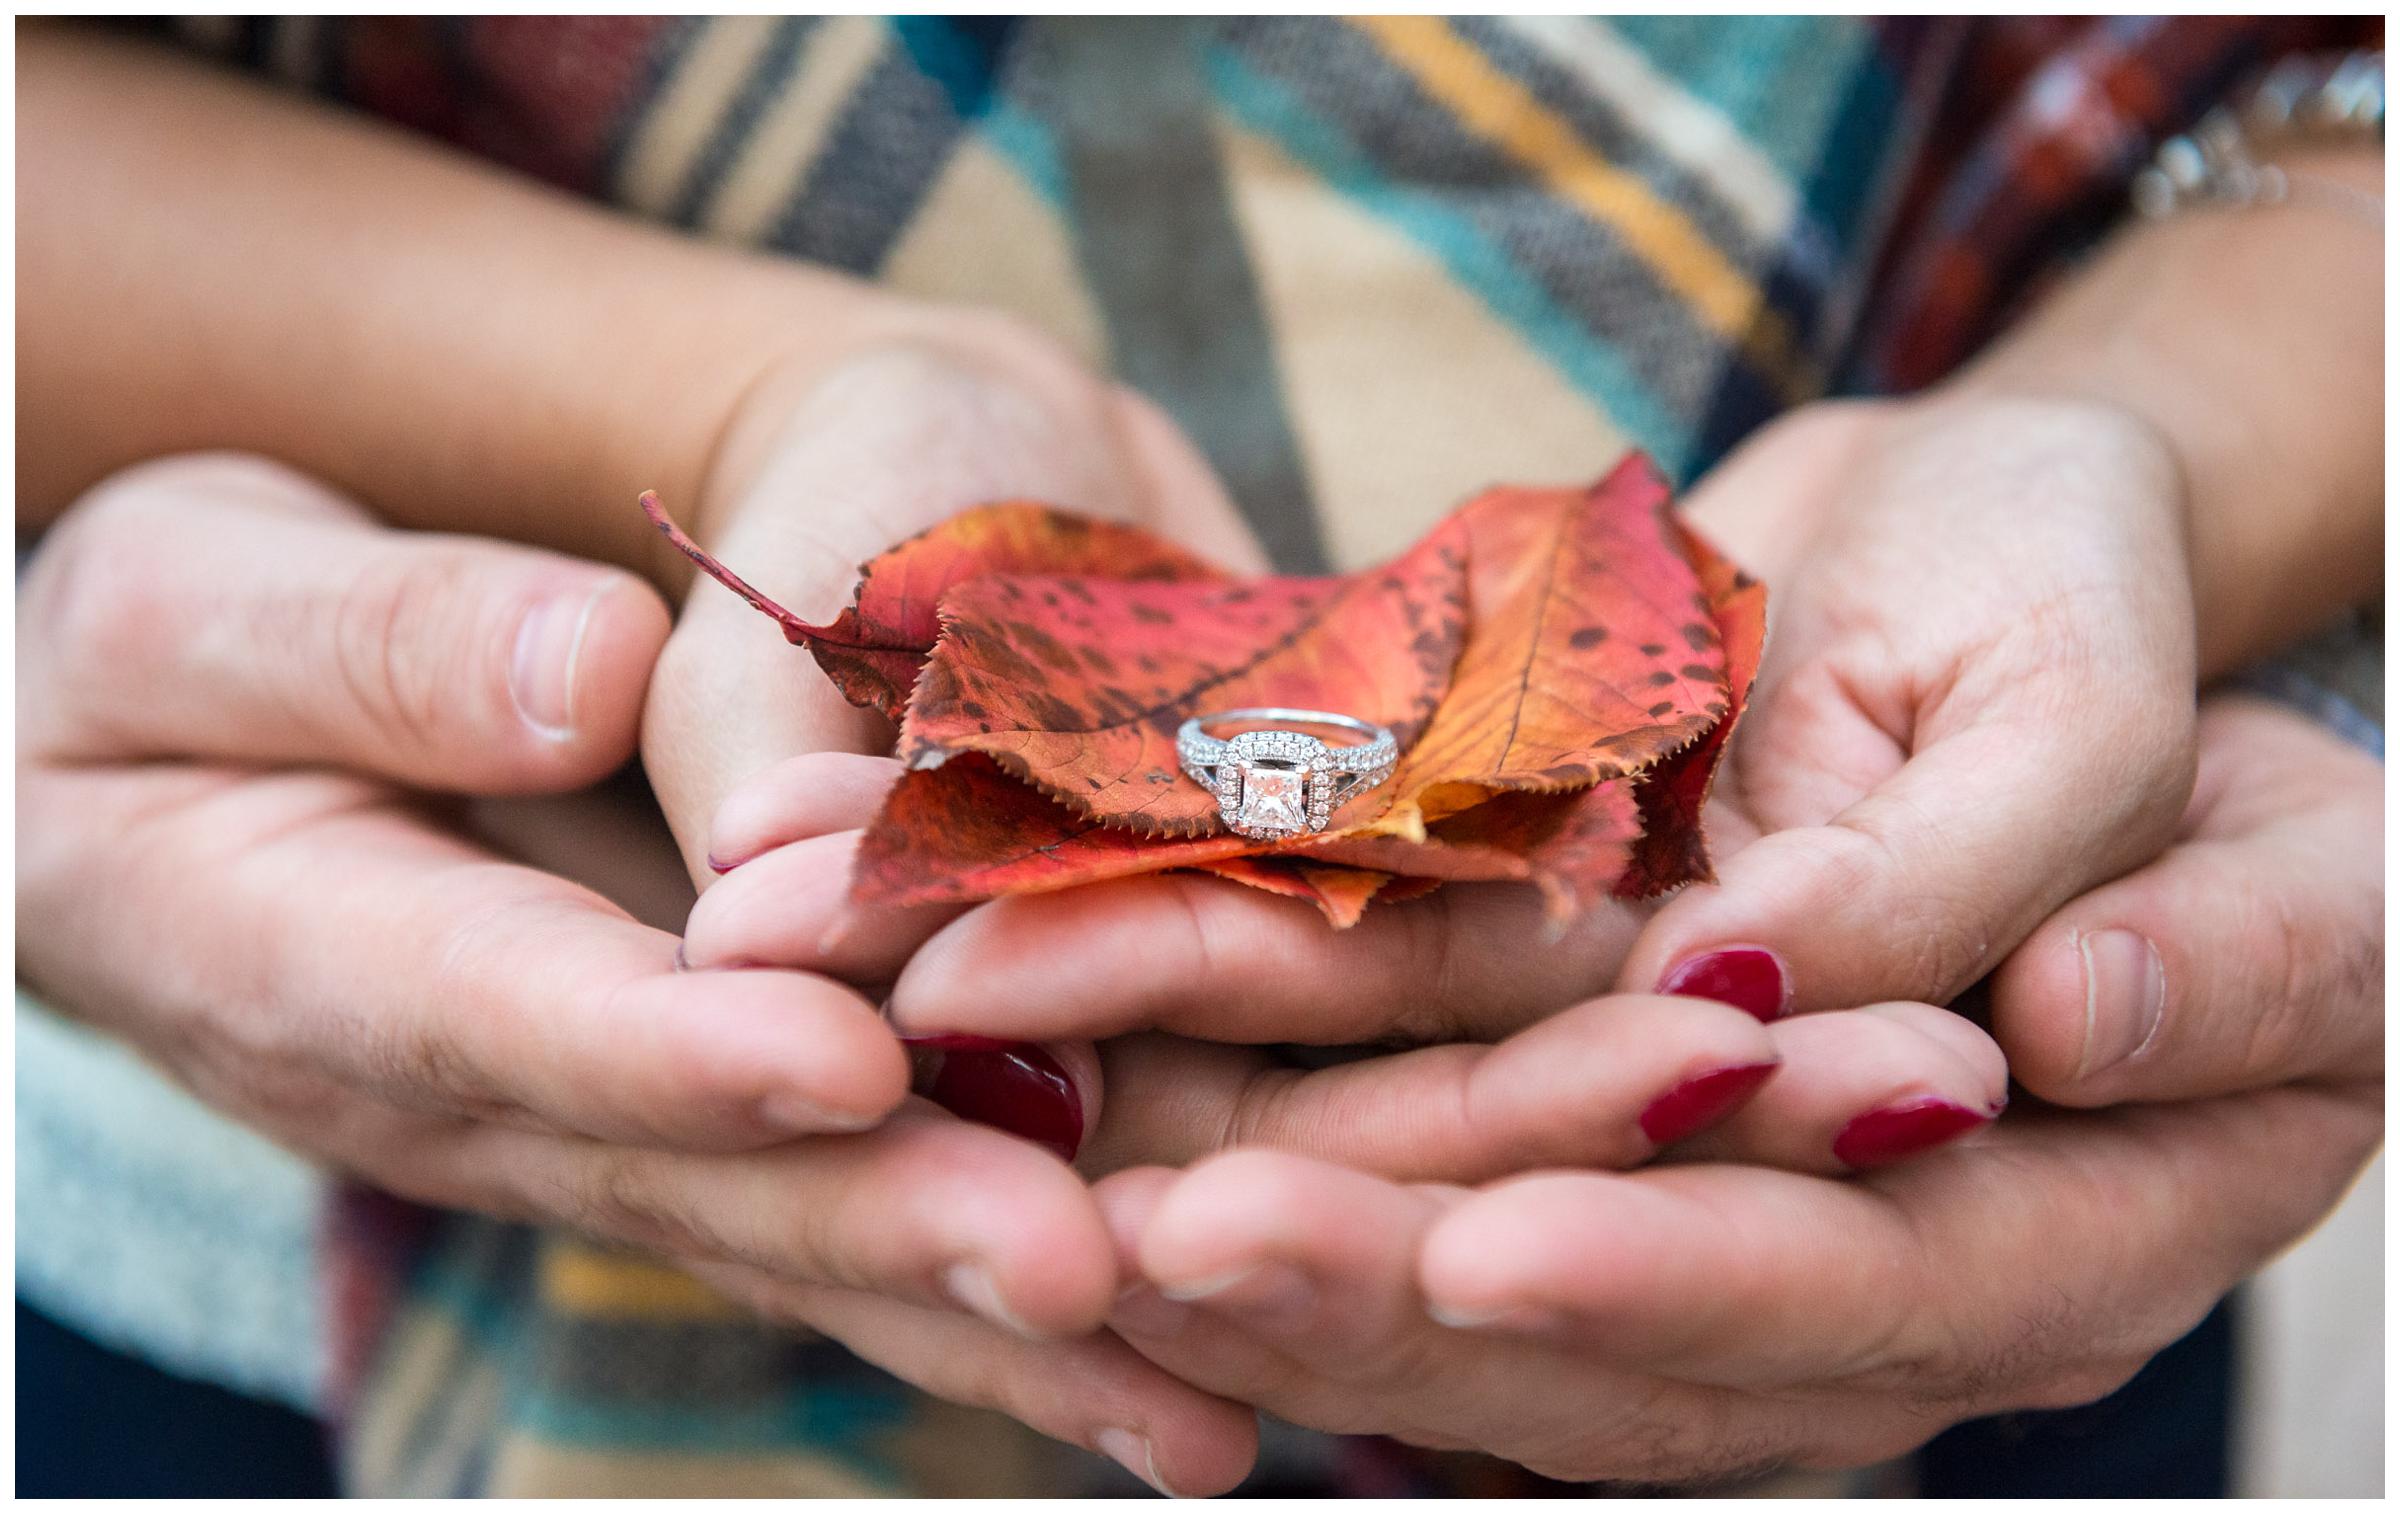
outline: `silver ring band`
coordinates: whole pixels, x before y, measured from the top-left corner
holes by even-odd
[[[1336,712],[1274,707],[1252,707],[1212,713],[1186,720],[1177,733],[1178,760],[1186,773],[1217,796],[1220,816],[1229,829],[1250,839],[1271,840],[1324,831],[1335,808],[1388,779],[1398,757],[1397,741],[1388,728]],[[1279,728],[1300,725],[1340,730],[1366,738],[1356,744],[1334,745],[1300,731]],[[1274,725],[1223,739],[1206,734],[1209,725],[1234,724]]]

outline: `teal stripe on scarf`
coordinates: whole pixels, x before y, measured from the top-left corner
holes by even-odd
[[[1863,64],[1880,72],[1869,25],[1851,17],[1752,16],[1732,25],[1722,16],[1614,17],[1608,23],[1659,71],[1718,111],[1792,181],[1804,182],[1817,166],[1813,156],[1826,112],[1842,97]]]

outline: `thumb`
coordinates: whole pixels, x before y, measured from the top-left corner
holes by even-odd
[[[2202,778],[2181,842],[2150,866],[2071,902],[2014,952],[1993,983],[1993,1028],[2019,1081],[2043,1098],[2074,1106],[2200,1098],[2314,1077],[2359,1077],[2381,1069],[2383,921],[2381,769],[2372,760],[2298,718],[2251,701],[2226,702],[2212,710],[2203,728]]]
[[[429,789],[496,794],[577,788],[609,773],[633,755],[643,692],[669,624],[658,596],[629,573],[501,542],[387,530],[326,488],[265,460],[212,454],[135,467],[102,485],[62,518],[29,569],[20,610],[20,678],[39,693],[20,702],[32,749],[55,760],[124,760],[158,755],[343,766]]]

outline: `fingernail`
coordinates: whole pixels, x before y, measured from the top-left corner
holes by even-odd
[[[1511,1305],[1494,1308],[1463,1309],[1430,1302],[1427,1307],[1428,1316],[1437,1324],[1449,1329],[1464,1330],[1496,1330],[1511,1333],[1535,1334],[1550,1333],[1558,1328],[1562,1317],[1555,1311],[1537,1306]]]
[[[543,738],[561,742],[574,736],[572,698],[580,653],[597,604],[616,587],[612,581],[581,597],[554,597],[535,604],[521,621],[513,647],[509,675],[510,694],[521,720]]]
[[[745,857],[728,860],[722,859],[712,852],[704,859],[711,872],[721,876],[727,874],[749,859]]]
[[[685,943],[679,940],[673,956],[672,963],[673,970],[679,973],[692,971],[688,957]]]
[[[2161,957],[2151,939],[2136,931],[2114,928],[2079,934],[2076,943],[2083,962],[2086,993],[2086,1039],[2077,1077],[2100,1073],[2138,1054],[2150,1041],[2161,1023],[2166,997],[2165,971]]]
[[[1713,1125],[1739,1106],[1774,1073],[1780,1063],[1769,1061],[1720,1068],[1686,1080],[1651,1102],[1639,1116],[1640,1128],[1652,1143],[1663,1148]]]
[[[1277,1332],[1293,1332],[1305,1327],[1317,1308],[1317,1288],[1304,1272],[1288,1263],[1273,1260],[1227,1275],[1184,1284],[1159,1284],[1160,1295],[1170,1302],[1201,1305],[1232,1315],[1253,1328]]]
[[[1162,1494],[1171,1497],[1179,1497],[1158,1472],[1154,1452],[1148,1440],[1129,1430],[1113,1428],[1102,1431],[1095,1439],[1100,1452],[1121,1465]]]
[[[1659,980],[1657,993],[1705,998],[1740,1008],[1763,1022],[1781,1018],[1790,1008],[1789,980],[1782,960],[1771,950],[1753,946],[1736,946],[1716,950],[1678,962]]]
[[[1851,1167],[1862,1169],[1884,1165],[1923,1151],[1991,1122],[1992,1116],[1944,1099],[1922,1098],[1872,1110],[1854,1117],[1837,1135],[1832,1147],[1837,1160]]]
[[[941,1274],[944,1290],[953,1300],[985,1320],[1024,1338],[1038,1340],[1045,1338],[1021,1320],[1008,1308],[989,1270],[980,1263],[960,1262],[952,1265]]]
[[[830,1110],[802,1096],[788,1092],[765,1095],[760,1104],[761,1117],[770,1125],[800,1135],[853,1133],[871,1128],[880,1122],[877,1117]]]
[[[941,1053],[921,1092],[935,1103],[964,1119],[1032,1140],[1071,1162],[1084,1136],[1084,1105],[1069,1075],[1049,1053],[1033,1043],[991,1041],[984,1037],[910,1038],[911,1046],[930,1046]]]
[[[1178,1334],[1188,1322],[1191,1313],[1190,1306],[1169,1300],[1148,1283],[1137,1283],[1125,1289],[1118,1297],[1110,1318],[1112,1328],[1147,1337],[1165,1339]]]

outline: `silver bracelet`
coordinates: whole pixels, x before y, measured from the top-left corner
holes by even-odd
[[[2297,55],[2281,60],[2233,100],[2210,111],[2191,131],[2168,140],[2131,184],[2132,203],[2143,216],[2156,219],[2195,205],[2241,206],[2308,201],[2363,219],[2381,230],[2385,204],[2381,194],[2259,161],[2260,150],[2293,142],[2380,140],[2384,116],[2384,54],[2376,50],[2329,55]]]

